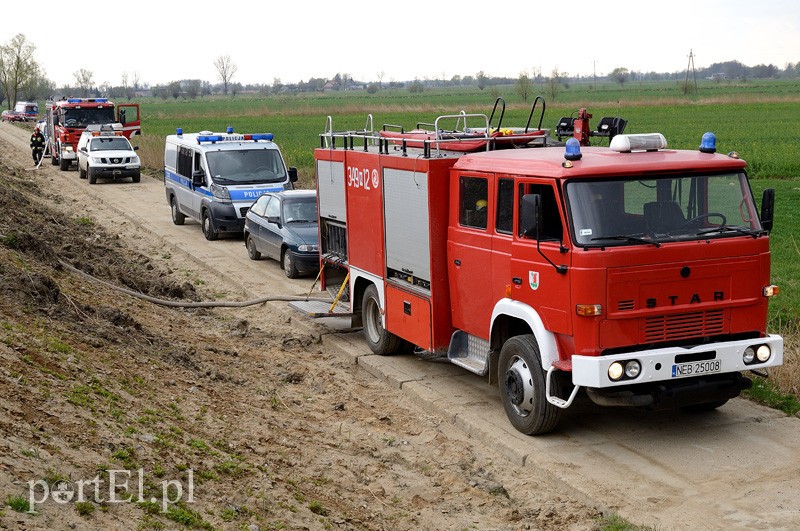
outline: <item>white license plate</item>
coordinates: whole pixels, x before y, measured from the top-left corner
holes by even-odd
[[[688,377],[700,375],[717,373],[721,371],[721,360],[708,360],[706,361],[701,361],[677,364],[672,365],[672,377],[677,378]]]

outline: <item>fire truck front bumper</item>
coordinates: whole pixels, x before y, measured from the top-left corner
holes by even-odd
[[[783,357],[783,338],[778,335],[768,335],[767,337],[705,344],[687,348],[673,347],[602,356],[587,356],[573,355],[572,360],[572,380],[574,384],[590,389],[608,389],[659,383],[669,386],[678,382],[701,378],[712,379],[716,376],[753,370],[759,370],[782,365]]]

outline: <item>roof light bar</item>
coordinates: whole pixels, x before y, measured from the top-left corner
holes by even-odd
[[[660,133],[650,133],[648,134],[628,134],[618,135],[613,138],[609,146],[611,150],[623,153],[634,151],[655,151],[667,148],[667,142],[664,136]]]
[[[196,138],[198,143],[209,142],[213,143],[220,142],[231,142],[254,141],[264,140],[265,141],[271,141],[274,137],[274,133],[248,134],[241,134],[219,133],[215,134],[205,131],[200,133]]]

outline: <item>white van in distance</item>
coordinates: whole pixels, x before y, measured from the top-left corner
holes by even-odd
[[[216,240],[221,232],[233,232],[242,233],[247,210],[262,193],[291,189],[297,180],[297,170],[293,167],[287,169],[279,149],[271,133],[255,134],[234,134],[230,126],[226,133],[215,133],[208,131],[184,134],[182,129],[177,129],[177,133],[166,137],[164,162],[165,174],[164,180],[167,201],[170,205],[173,224],[182,225],[186,217],[200,221],[205,239]]]

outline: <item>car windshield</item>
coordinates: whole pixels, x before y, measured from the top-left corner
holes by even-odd
[[[301,222],[317,222],[317,205],[315,196],[308,197],[285,199],[282,206],[283,214],[284,223]]]
[[[726,174],[635,178],[610,180],[572,181],[566,184],[567,200],[573,228],[573,238],[578,245],[586,247],[595,246],[658,244],[678,240],[695,240],[746,234],[755,237],[762,235],[762,228],[745,173],[724,173]]]
[[[65,109],[63,125],[67,127],[85,127],[91,124],[105,124],[112,123],[116,121],[113,108],[108,107],[102,108],[72,109]]]
[[[110,137],[108,138],[95,138],[90,144],[90,151],[126,150],[130,151],[131,149],[129,142],[123,137]]]
[[[207,152],[207,160],[211,174],[215,182],[224,185],[274,183],[286,181],[286,171],[282,160],[278,151],[273,149],[260,149],[224,150]]]

